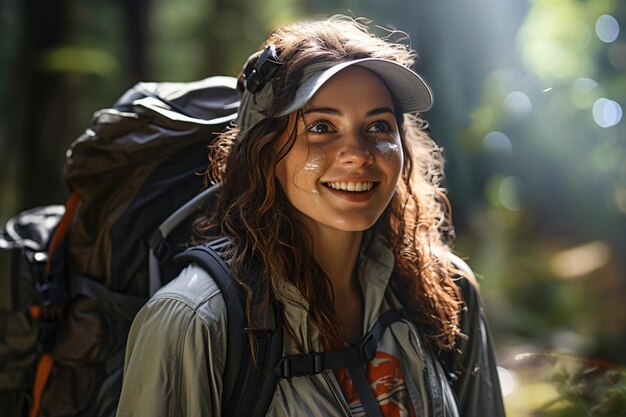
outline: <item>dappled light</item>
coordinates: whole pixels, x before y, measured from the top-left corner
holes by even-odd
[[[597,35],[600,40],[606,43],[610,43],[616,40],[619,34],[620,29],[618,21],[614,17],[610,15],[601,15],[596,22],[595,29]]]
[[[611,261],[611,251],[610,247],[606,242],[598,241],[594,241],[561,251],[553,255],[550,263],[550,267],[555,276],[566,279],[585,277],[592,272],[605,266]]]
[[[497,131],[493,131],[484,136],[483,145],[486,151],[495,152],[505,154],[511,154],[513,150],[512,145],[510,140],[504,133]]]
[[[0,227],[16,212],[39,205],[63,202],[68,195],[61,167],[67,147],[88,125],[95,110],[111,106],[124,91],[138,81],[192,81],[216,74],[237,76],[247,56],[254,51],[271,28],[296,18],[327,16],[336,12],[371,18],[383,34],[395,27],[405,32],[389,35],[398,38],[409,37],[418,54],[415,70],[427,80],[434,92],[434,107],[423,115],[447,158],[446,179],[457,234],[454,250],[475,269],[495,341],[502,389],[509,417],[617,417],[626,411],[626,256],[626,124],[623,113],[626,103],[626,5],[622,0],[487,0],[482,2],[407,0],[374,1],[320,0],[245,2],[184,0],[174,3],[147,0],[137,16],[121,2],[99,4],[62,2],[50,20],[27,12],[17,0],[0,4],[3,15],[0,31],[0,55],[3,59],[0,105]],[[8,311],[9,295],[0,285],[0,312]],[[41,23],[51,20],[60,22],[56,30]],[[0,257],[0,275],[9,263]]]
[[[532,104],[528,96],[524,92],[518,91],[513,91],[506,96],[503,101],[503,105],[506,111],[513,116],[520,117],[529,114],[532,110]]]
[[[502,393],[504,397],[505,397],[513,393],[516,388],[517,383],[517,379],[515,373],[504,368],[499,366],[497,369],[500,381]]]
[[[613,126],[619,123],[622,117],[622,109],[619,103],[615,101],[604,98],[600,98],[593,104],[593,118],[598,126],[605,128]]]

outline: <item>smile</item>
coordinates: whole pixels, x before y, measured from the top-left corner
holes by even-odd
[[[370,191],[374,187],[374,183],[371,181],[367,181],[365,182],[331,182],[324,184],[328,187],[337,190],[353,192],[363,192]]]

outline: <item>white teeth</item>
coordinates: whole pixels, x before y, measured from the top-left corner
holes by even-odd
[[[373,182],[331,182],[326,184],[333,189],[339,190],[355,192],[370,191],[373,187]]]

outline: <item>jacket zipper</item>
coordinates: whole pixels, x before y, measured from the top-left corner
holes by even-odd
[[[325,380],[329,386],[332,392],[340,406],[343,412],[345,417],[349,417],[352,415],[349,409],[349,407],[344,398],[342,393],[338,392],[330,377],[327,372],[328,371],[323,371],[322,374]]]
[[[431,385],[431,379],[429,376],[427,365],[425,365],[423,376],[426,391],[427,405],[427,413],[428,417],[433,417],[433,408],[432,391],[433,387]]]

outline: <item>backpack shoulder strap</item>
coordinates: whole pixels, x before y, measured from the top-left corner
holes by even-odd
[[[222,416],[243,416],[260,417],[265,415],[273,397],[278,378],[273,369],[282,357],[283,338],[282,314],[275,305],[266,310],[254,309],[260,313],[268,316],[259,321],[268,324],[267,328],[255,330],[254,334],[257,363],[255,364],[252,358],[250,345],[246,330],[250,327],[244,312],[245,300],[242,288],[232,275],[231,270],[218,252],[231,242],[226,239],[219,239],[208,244],[191,247],[174,258],[176,262],[196,263],[209,273],[220,289],[226,305],[228,321],[227,338],[228,350],[223,378],[222,409]],[[246,268],[247,272],[245,279],[249,282],[253,282],[256,268],[252,265]],[[253,307],[258,304],[258,299],[253,299]]]

